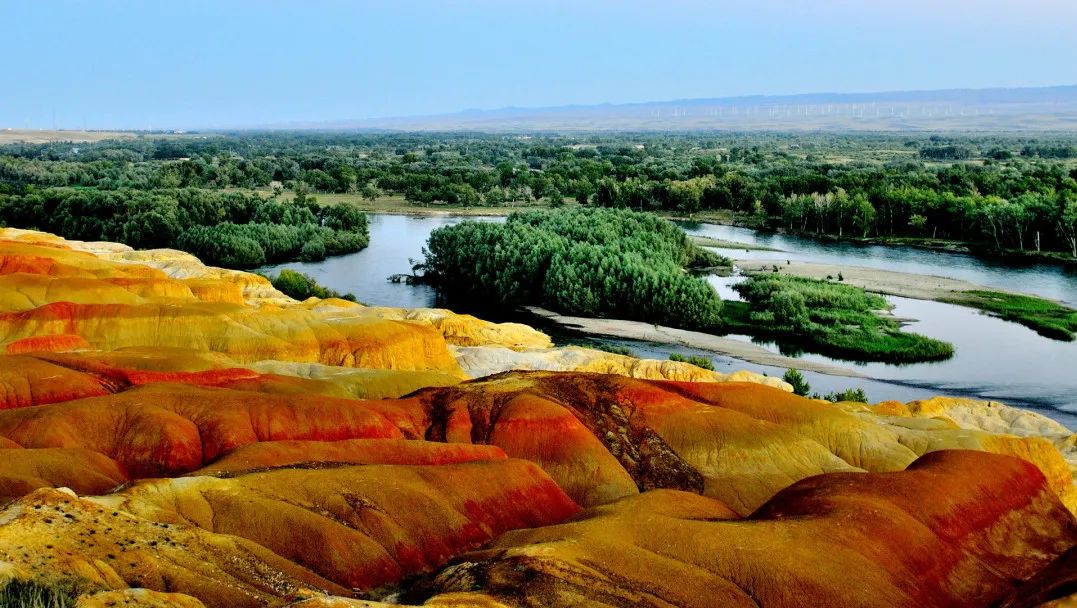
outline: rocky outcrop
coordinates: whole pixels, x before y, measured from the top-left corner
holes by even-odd
[[[117,394],[0,412],[0,435],[26,448],[84,448],[114,458],[132,477],[177,476],[198,469],[237,447],[261,441],[420,437],[424,424],[421,412],[399,408],[390,402],[368,402],[360,408],[354,401],[301,394],[281,395],[165,383],[136,387]]]
[[[4,509],[0,534],[0,560],[19,565],[26,578],[52,586],[77,588],[84,593],[139,587],[159,591],[167,590],[193,596],[210,606],[260,606],[285,604],[285,599],[312,590],[323,590],[338,594],[349,594],[348,589],[334,584],[252,542],[242,538],[209,532],[200,528],[152,521],[94,503],[60,490],[40,489]]]
[[[127,606],[145,608],[204,608],[204,604],[195,598],[182,594],[157,592],[145,589],[121,589],[123,590],[104,591],[79,597],[74,608],[118,608]]]
[[[266,278],[253,274],[205,266],[192,255],[173,250],[134,251],[120,244],[71,242],[49,234],[0,228],[0,349],[10,354],[129,349],[185,349],[227,357],[236,365],[253,365],[280,370],[295,362],[300,377],[316,366],[355,368],[439,374],[458,379],[513,369],[549,369],[623,373],[634,377],[718,381],[725,378],[687,364],[640,360],[587,349],[553,349],[548,336],[518,323],[494,323],[440,309],[401,309],[366,307],[341,300],[310,300],[298,303],[273,288]],[[337,375],[337,380],[362,397],[397,396],[376,390],[368,392],[354,388],[363,382]],[[430,375],[402,378],[400,386],[428,386],[447,382]],[[779,381],[752,374],[739,374],[728,379],[784,385]]]

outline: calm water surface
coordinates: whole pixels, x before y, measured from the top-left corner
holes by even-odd
[[[964,280],[995,288],[1030,293],[1065,302],[1072,306],[1077,306],[1077,271],[1058,264],[1032,263],[1008,263],[996,260],[987,260],[964,254],[932,251],[910,247],[895,247],[876,245],[861,245],[760,232],[745,228],[702,223],[678,222],[680,226],[690,234],[770,247],[781,251],[749,251],[734,249],[722,250],[723,254],[737,259],[792,260],[829,264],[841,264],[926,275],[934,275]]]
[[[1023,326],[998,319],[969,308],[930,301],[888,296],[895,317],[912,320],[903,329],[953,343],[956,355],[947,361],[901,365],[842,361],[822,355],[807,353],[796,355],[801,359],[843,365],[872,378],[942,393],[1000,401],[1041,411],[1073,428],[1077,428],[1077,342],[1064,342],[1048,339]],[[740,299],[730,285],[743,279],[739,277],[710,277],[725,299]],[[754,342],[775,352],[780,352],[779,346],[772,342],[753,340],[745,335],[728,337]],[[869,398],[880,399],[869,391]]]
[[[439,227],[456,224],[466,220],[502,222],[505,218],[492,216],[415,216],[384,214],[368,214],[371,240],[368,247],[357,253],[333,257],[320,262],[308,263],[296,262],[264,267],[259,271],[271,273],[282,268],[290,268],[313,276],[323,285],[343,293],[352,293],[365,304],[410,308],[436,306],[436,294],[433,288],[423,285],[412,286],[390,283],[387,279],[390,275],[411,273],[412,267],[411,260],[419,261],[423,258],[422,250],[431,231]]]
[[[953,343],[956,357],[944,362],[907,365],[865,364],[837,361],[820,355],[802,354],[800,358],[837,363],[871,377],[867,380],[804,373],[815,390],[822,393],[861,385],[872,400],[895,399],[906,401],[943,393],[997,400],[1041,411],[1077,429],[1077,342],[1051,341],[1020,325],[1005,322],[962,307],[927,301],[890,297],[896,317],[914,319],[906,329]],[[760,233],[742,228],[697,223],[682,225],[689,233],[774,247],[783,252],[733,250],[722,253],[748,259],[784,259],[867,267],[962,279],[993,287],[1033,293],[1077,305],[1077,274],[1053,264],[1008,264],[981,260],[972,256],[884,246],[863,246]],[[478,221],[504,221],[499,217],[413,216],[370,214],[371,244],[363,251],[314,263],[291,263],[261,269],[269,272],[286,266],[312,275],[322,284],[342,292],[350,292],[366,304],[402,307],[427,307],[437,305],[436,293],[429,287],[389,283],[388,275],[411,272],[411,259],[420,260],[427,236],[433,229],[471,219]],[[732,358],[707,354],[720,372],[744,369],[781,376],[783,369],[751,364]],[[671,352],[692,353],[689,349],[664,345],[608,340],[628,346],[643,356],[666,358]],[[730,286],[738,277],[709,278],[724,299],[738,298]],[[776,344],[762,343],[766,347],[778,351]]]

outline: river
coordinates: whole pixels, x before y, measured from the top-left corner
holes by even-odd
[[[694,222],[676,222],[689,234],[767,247],[778,251],[733,249],[722,253],[738,259],[789,260],[830,264],[841,264],[916,274],[944,276],[1005,290],[1029,293],[1056,300],[1077,308],[1077,271],[1060,264],[990,260],[967,254],[935,251],[922,248],[859,244],[770,233],[740,227]]]
[[[1077,428],[1077,342],[1051,341],[1020,325],[1002,321],[967,308],[935,302],[889,296],[896,316],[912,320],[905,329],[954,343],[956,356],[948,361],[908,365],[838,361],[820,355],[802,354],[798,357],[843,365],[870,378],[862,379],[805,374],[815,390],[825,392],[861,385],[873,401],[888,399],[910,400],[941,394],[996,400],[1040,411],[1073,428]],[[1003,289],[1027,292],[1077,305],[1077,275],[1055,264],[1007,264],[966,255],[890,246],[863,246],[757,232],[749,229],[709,224],[681,224],[691,234],[768,246],[782,251],[732,251],[727,254],[749,259],[783,259],[867,267],[911,273],[945,276]],[[437,305],[437,295],[431,287],[389,283],[388,275],[411,272],[411,260],[420,260],[426,239],[433,229],[469,219],[480,221],[504,221],[499,217],[421,216],[370,214],[371,245],[360,252],[313,263],[292,263],[264,268],[263,273],[286,267],[310,274],[322,284],[339,291],[352,293],[365,304],[401,307],[428,307]],[[746,369],[780,376],[784,370],[666,345],[620,342],[644,356],[666,358],[670,352],[710,355],[719,371]],[[710,279],[724,299],[737,296],[729,286],[738,277]],[[777,345],[763,342],[762,346],[777,351]]]

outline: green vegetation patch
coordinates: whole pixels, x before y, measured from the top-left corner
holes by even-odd
[[[842,402],[849,402],[868,403],[868,399],[865,391],[861,388],[848,388],[841,391],[828,393],[820,397],[816,393],[813,397],[827,400],[835,403]]]
[[[79,188],[50,188],[30,191],[20,196],[0,197],[0,224],[48,231],[70,239],[121,242],[136,248],[176,248],[192,253],[208,264],[236,268],[253,268],[264,264],[297,260],[318,261],[328,256],[354,252],[368,246],[369,238],[366,214],[351,205],[320,206],[311,196],[287,202],[242,193],[187,189],[165,189],[149,191],[124,189],[110,191]]]
[[[800,396],[808,396],[811,390],[810,385],[801,372],[795,368],[789,368],[783,375],[782,380],[791,385],[793,389],[793,393]]]
[[[823,395],[811,392],[811,386],[800,371],[795,368],[789,368],[781,378],[792,386],[794,394],[811,398],[829,401],[833,403],[844,402],[851,402],[868,403],[867,395],[862,388],[849,388],[839,391],[827,393]]]
[[[632,349],[622,345],[599,342],[588,342],[587,345],[589,348],[627,357],[638,358]]]
[[[298,300],[304,300],[311,297],[316,297],[321,299],[332,298],[338,298],[354,302],[357,300],[351,292],[343,294],[320,285],[314,278],[309,275],[288,269],[282,269],[278,275],[267,277],[275,288],[288,296]]]
[[[827,355],[850,360],[907,363],[947,359],[953,355],[953,345],[914,333],[902,332],[897,320],[879,314],[889,306],[883,297],[846,284],[779,274],[760,274],[734,286],[747,303],[740,306],[727,305],[723,317],[730,330],[773,339]]]
[[[0,587],[0,607],[9,608],[70,608],[75,606],[78,593],[73,585],[66,583],[48,583],[12,580]]]
[[[944,300],[951,303],[973,307],[987,312],[1005,320],[1019,323],[1034,330],[1041,335],[1058,340],[1073,341],[1077,330],[1077,311],[1052,301],[1033,296],[985,290],[972,290],[958,293],[955,297]]]
[[[706,370],[714,371],[713,363],[708,357],[691,355],[687,356],[676,353],[674,353],[669,356],[670,361],[689,363]]]
[[[720,327],[722,302],[710,285],[702,278],[689,273],[689,269],[730,265],[727,259],[693,245],[678,227],[653,215],[619,209],[569,209],[558,211],[534,211],[512,214],[504,224],[465,222],[433,231],[424,250],[425,260],[416,267],[425,281],[436,285],[453,298],[462,298],[479,305],[509,305],[538,304],[565,314],[593,317],[602,316],[645,321],[694,329],[712,329]]]

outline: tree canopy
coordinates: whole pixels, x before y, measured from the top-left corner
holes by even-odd
[[[437,229],[430,236],[421,268],[427,279],[455,297],[464,297],[471,301],[505,305],[536,304],[571,315],[600,316],[641,320],[676,326],[707,329],[720,326],[721,299],[705,280],[686,271],[689,266],[713,266],[727,262],[694,246],[679,228],[650,214],[621,210],[591,209],[513,213],[505,223],[467,222]]]

